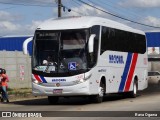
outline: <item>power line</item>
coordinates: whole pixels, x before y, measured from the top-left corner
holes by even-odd
[[[75,0],[76,1],[72,0],[72,4],[71,2],[72,6],[73,6],[76,8],[80,7],[79,6],[79,4],[81,7],[81,4],[79,3]],[[86,15],[84,13],[80,12],[79,13],[76,9],[75,11],[73,7],[71,8],[73,12],[74,10],[74,12],[79,14],[80,15]],[[74,4],[75,5],[73,5],[73,4]],[[77,6],[77,5],[78,5],[78,6]]]
[[[84,14],[77,11],[72,8],[71,7],[71,11],[72,11],[79,14],[80,15],[84,15]],[[65,7],[68,9],[69,9],[66,5]]]
[[[78,2],[80,1],[73,0],[72,1],[78,5],[79,5],[83,7],[81,3]],[[84,15],[88,15],[83,13],[82,13]],[[90,10],[88,8],[85,9]],[[77,7],[77,6],[76,5],[76,7]],[[79,7],[80,6],[78,6],[78,7]]]
[[[117,6],[114,5],[116,4],[108,0],[107,1],[101,0],[103,1],[99,0],[98,2],[96,1],[93,2],[92,0],[87,0],[96,6],[97,5],[101,6],[105,6],[106,7],[107,5],[107,11],[109,9],[110,11],[110,12],[119,14],[120,15],[124,17],[127,15],[125,14],[126,12],[129,13],[128,16],[131,16],[126,18],[134,19],[135,17],[136,16],[140,18],[142,18],[142,16],[138,16],[140,15],[133,13],[135,12],[129,11],[127,10],[121,7],[121,8]],[[111,3],[113,4],[107,4],[107,2]],[[108,8],[112,8],[110,9]]]
[[[18,7],[6,7],[8,8],[4,8],[0,9],[0,10],[4,10],[16,8]]]
[[[76,3],[76,2],[72,0],[72,5],[77,8],[80,6]]]
[[[0,2],[0,4],[4,4],[15,5],[28,6],[32,6],[45,7],[57,7],[55,6],[51,5],[53,6],[49,5],[45,5],[33,4],[34,5],[30,4],[18,3],[6,2]]]
[[[72,12],[76,13],[80,15],[85,15],[83,13],[79,12],[76,10],[74,10],[73,5],[71,2],[70,5],[72,4],[72,7],[68,7],[68,6],[61,3],[62,4],[58,4],[58,3],[56,4],[60,6],[58,7],[62,7],[64,12],[65,12],[65,8],[66,10],[67,8],[68,12]],[[69,5],[69,4],[68,3],[68,5]],[[76,7],[77,7],[77,6],[76,5]]]
[[[75,0],[71,0],[78,5],[82,6],[81,5],[81,4]]]
[[[101,9],[92,5],[91,5],[88,3],[81,0],[77,0],[80,2],[87,5],[100,11],[115,17],[128,21],[134,23],[145,26],[155,28],[160,28],[160,27],[158,27],[150,25],[145,24],[131,20],[120,16],[114,14]]]
[[[141,16],[134,12],[127,9],[126,11],[126,7],[125,9],[122,5],[121,7],[115,6],[115,3],[112,1],[108,0],[107,2],[112,4],[108,4],[104,1],[102,0],[98,1],[101,2],[103,4],[107,5],[111,7],[115,7],[113,8],[116,9],[120,11],[129,13],[130,16],[131,14],[140,18],[142,18],[142,14]]]
[[[68,9],[70,8],[71,9],[71,13],[73,11],[74,13],[78,13],[79,15],[84,15],[83,13],[74,9],[77,8],[77,6],[76,7],[74,3],[76,3],[72,0],[72,2],[67,2],[67,5],[64,6]],[[68,5],[70,5],[68,6]],[[71,7],[71,6],[73,6]],[[73,5],[74,4],[74,5]],[[69,7],[70,6],[70,7]]]

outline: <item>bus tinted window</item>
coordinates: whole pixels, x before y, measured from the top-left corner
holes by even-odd
[[[90,68],[94,66],[97,62],[98,55],[98,51],[99,39],[100,30],[100,26],[96,25],[97,26],[92,26],[90,30],[91,35],[92,34],[95,34],[96,35],[94,39],[94,49],[92,54],[90,54],[88,58],[90,58],[88,60],[88,64]]]
[[[104,51],[108,50],[117,51],[125,52],[140,53],[142,54],[146,52],[146,43],[145,36],[140,34],[134,33],[133,33],[126,31],[110,28],[104,27],[102,27],[102,28],[101,45],[101,55]]]

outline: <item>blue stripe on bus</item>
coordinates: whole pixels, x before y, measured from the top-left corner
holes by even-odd
[[[123,92],[123,91],[126,81],[129,70],[131,62],[132,57],[132,53],[128,53],[128,54],[125,67],[124,70],[121,80],[121,82],[119,88],[119,92]]]
[[[40,77],[43,82],[43,83],[47,83],[47,82],[44,77],[40,76]]]

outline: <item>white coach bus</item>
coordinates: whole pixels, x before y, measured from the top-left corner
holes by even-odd
[[[93,101],[98,103],[102,102],[105,94],[112,93],[120,93],[125,92],[129,94],[133,97],[136,97],[137,90],[142,90],[148,87],[147,72],[148,62],[147,60],[146,41],[144,32],[132,28],[117,22],[110,20],[98,17],[85,16],[83,17],[71,17],[55,19],[51,19],[45,22],[36,29],[33,41],[32,69],[32,89],[33,95],[37,96],[42,95],[48,96],[48,99],[51,104],[58,102],[59,97],[72,96],[89,96]]]

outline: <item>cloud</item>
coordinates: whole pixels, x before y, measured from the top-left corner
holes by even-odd
[[[144,19],[144,23],[148,24],[149,25],[160,27],[160,18],[156,18],[151,16],[149,16]]]
[[[127,21],[123,21],[121,20],[120,22],[129,26],[133,28],[138,29],[144,31],[148,31],[146,32],[151,31],[160,31],[160,18],[157,18],[152,16],[148,16],[137,20],[138,22],[146,25],[152,26],[154,27],[149,27],[142,25],[141,25]]]
[[[0,35],[19,35],[23,34],[21,35],[31,34],[33,35],[35,30],[38,26],[39,25],[44,21],[40,20],[32,20],[30,24],[22,25],[21,22],[16,22],[19,20],[15,18],[17,17],[8,12],[2,11],[0,11],[0,20],[1,26],[0,24],[0,29],[3,29],[3,31],[0,31]],[[98,10],[93,8],[86,5],[81,5],[81,6],[77,8],[78,7],[73,7],[71,12],[68,12],[66,9],[66,12],[63,12],[62,10],[62,16],[76,16],[85,15],[100,16],[107,17],[108,15]],[[57,13],[57,8],[54,8],[54,13],[55,13],[54,15],[58,14]],[[104,8],[99,8],[102,9]],[[33,0],[35,1],[37,0]],[[56,17],[55,15],[54,17]]]
[[[35,31],[35,29],[44,21],[36,21],[34,19],[30,25],[26,25],[26,28],[30,30],[31,31]]]
[[[54,3],[55,0],[32,0],[32,2],[37,3]]]
[[[38,26],[39,25],[44,21],[42,20],[33,20],[29,23],[24,25],[22,23],[24,22],[19,22],[19,21],[22,16],[20,15],[14,15],[8,12],[4,11],[0,11],[0,36],[5,35],[29,35],[27,34],[33,35],[35,30]],[[123,22],[121,23],[127,24],[134,27],[135,28],[139,28],[144,30],[146,29],[145,27],[130,23],[130,22],[125,21],[109,16],[109,15],[98,10],[83,4],[84,5],[82,5],[78,7],[74,7],[70,8],[73,10],[70,12],[69,13],[66,9],[66,12],[63,12],[62,10],[62,16],[77,16],[84,15],[99,16],[108,18],[112,19],[116,21]],[[149,16],[143,19],[139,20],[142,23],[154,26],[156,26],[160,27],[160,18],[156,18],[151,16]],[[52,15],[57,15],[57,8],[55,8],[54,11],[55,14]],[[103,11],[103,8],[99,8],[102,9]],[[33,0],[35,1],[37,0]],[[138,0],[134,0],[136,1]],[[57,16],[53,16],[55,17]]]
[[[19,15],[14,14],[14,15],[8,12],[4,11],[0,11],[0,21],[7,21],[5,20],[10,21],[16,21],[21,19],[21,16]]]
[[[17,4],[30,5],[34,5],[49,6],[57,6],[58,0],[0,0],[1,3],[4,4],[2,3],[6,4],[4,3],[13,4]],[[73,0],[62,0],[61,2],[62,4],[65,3],[69,3]]]
[[[32,0],[26,1],[28,0],[24,1],[26,0],[14,0],[15,1],[13,2],[13,0],[4,0],[0,0],[0,2],[7,3],[19,3],[22,4],[20,3],[29,4],[37,4],[50,3],[54,3],[56,1],[54,0]]]
[[[15,31],[19,29],[20,27],[20,25],[12,23],[13,22],[5,21],[1,21],[0,28],[1,30],[6,31]]]
[[[17,22],[18,20],[15,16],[8,12],[2,11],[0,11],[0,29],[3,29],[3,31],[0,31],[0,35],[25,35],[29,34],[33,35],[35,30],[38,26],[39,25],[44,21],[42,20],[32,20],[31,23],[23,25],[22,26],[22,22]],[[66,9],[66,12],[61,11],[63,12],[62,16],[78,16],[82,15],[99,16],[104,17],[112,19],[112,17],[107,14],[102,12],[98,10],[83,4],[84,5],[78,6],[80,7],[76,7],[70,8],[73,10],[70,12],[69,13]],[[56,15],[57,14],[57,10],[55,7],[54,11],[55,15]],[[117,21],[116,17],[115,19],[114,17],[113,19]],[[99,8],[102,9],[103,11],[103,8]],[[55,16],[53,16],[55,17],[57,16]]]
[[[12,22],[2,22],[1,26],[0,24],[0,29],[3,29],[3,31],[0,31],[0,34],[5,35],[33,35],[36,29],[43,21],[37,21],[33,20],[31,24],[24,25],[20,24],[16,24]]]
[[[139,22],[147,25],[154,26],[155,26],[155,27],[149,27],[141,25],[130,23],[129,22],[130,26],[132,26],[134,28],[142,30],[147,32],[150,31],[157,31],[155,32],[160,31],[160,18],[157,18],[152,16],[148,16],[146,17],[142,18],[144,19],[139,19]],[[158,28],[154,28],[156,27],[157,27]]]
[[[119,5],[126,7],[135,7],[146,8],[159,7],[160,7],[160,0],[124,0],[121,2],[119,2]]]
[[[5,34],[12,32],[10,31],[15,31],[19,30],[20,26],[20,25],[13,22],[17,22],[19,20],[20,16],[16,15],[12,15],[11,13],[4,11],[0,11],[0,27],[1,31],[0,29],[0,35],[7,35]]]
[[[87,5],[83,4],[81,6],[77,7],[73,7],[71,8],[71,12],[68,12],[67,9],[64,13],[63,11],[63,16],[84,16],[82,15],[89,16],[100,16],[107,17],[108,15],[103,12],[101,12],[101,11]],[[106,10],[100,7],[97,8],[107,11]],[[56,12],[58,11],[56,10],[55,10]]]

